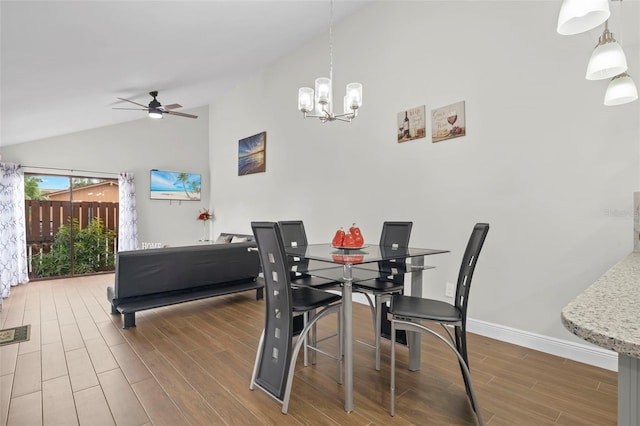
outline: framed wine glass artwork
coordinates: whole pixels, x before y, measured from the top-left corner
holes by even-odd
[[[399,112],[397,116],[397,141],[400,143],[412,140],[426,137],[425,112],[425,105]]]
[[[465,105],[465,101],[461,101],[456,103],[435,109],[431,110],[432,134],[432,142],[437,142],[467,135],[466,134]]]

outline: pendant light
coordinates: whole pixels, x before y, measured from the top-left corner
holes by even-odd
[[[610,12],[608,0],[564,0],[560,10],[557,28],[558,33],[564,35],[571,35],[581,33],[592,29],[600,25],[609,18]]]
[[[632,78],[625,71],[617,76],[613,77],[606,90],[604,101],[604,105],[609,106],[613,106],[620,105],[632,102],[639,98],[636,86]]]
[[[615,39],[613,34],[608,30],[608,21],[605,21],[605,29],[595,49],[592,54],[588,64],[586,75],[586,79],[591,80],[599,80],[611,78],[626,71],[628,68],[624,51]]]

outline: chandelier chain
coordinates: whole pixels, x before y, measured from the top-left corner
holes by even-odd
[[[329,19],[330,23],[329,28],[329,36],[330,58],[330,67],[329,78],[332,84],[333,82],[333,75],[332,77],[333,71],[333,30],[332,26],[333,22],[333,0],[331,0],[330,3],[330,15]]]

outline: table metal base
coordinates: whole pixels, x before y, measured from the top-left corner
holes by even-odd
[[[640,425],[640,359],[627,356],[623,354],[618,354],[618,426]]]

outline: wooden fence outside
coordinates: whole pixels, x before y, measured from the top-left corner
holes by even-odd
[[[88,226],[96,218],[101,218],[105,230],[113,230],[117,237],[118,225],[118,202],[90,202],[84,201],[71,203],[67,201],[51,201],[25,200],[25,214],[27,251],[30,275],[32,271],[32,256],[39,253],[48,253],[58,231],[61,226],[69,224],[70,218],[77,218],[80,230]],[[114,254],[117,250],[117,239],[112,242]]]
[[[74,202],[25,200],[26,236],[27,244],[43,244],[52,243],[60,226],[67,224],[70,217],[78,218],[80,229],[84,228],[95,218],[102,219],[105,229],[112,230],[117,234],[118,218],[118,202]]]

